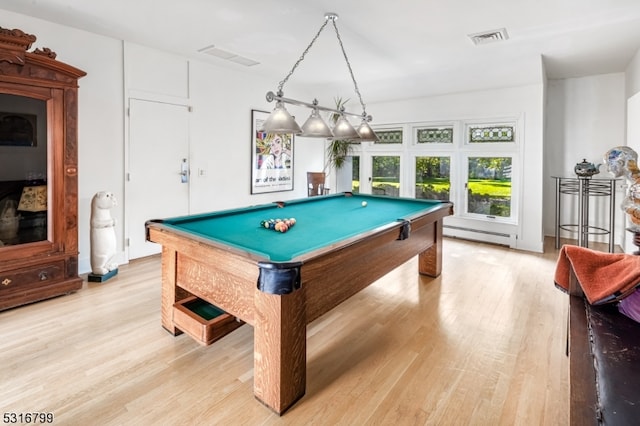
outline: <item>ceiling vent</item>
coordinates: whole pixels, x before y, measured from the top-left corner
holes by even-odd
[[[253,66],[259,64],[259,62],[253,60],[222,49],[217,48],[213,45],[197,50],[202,53],[223,59],[246,66]]]
[[[493,30],[472,34],[467,35],[472,41],[475,45],[479,45],[491,43],[499,41],[503,41],[509,39],[506,29],[502,27],[502,29]]]

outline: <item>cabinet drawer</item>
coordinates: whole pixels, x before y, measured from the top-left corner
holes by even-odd
[[[55,282],[64,279],[64,261],[60,261],[55,263],[26,268],[0,272],[0,293],[20,289],[24,289],[29,286],[40,285]]]

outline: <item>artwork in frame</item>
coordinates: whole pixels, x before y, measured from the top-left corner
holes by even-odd
[[[0,145],[9,146],[16,146],[35,147],[37,144],[36,133],[37,135],[37,120],[36,115],[32,114],[0,112]]]
[[[269,114],[265,111],[251,110],[252,127],[251,148],[252,155],[251,162],[252,175],[251,180],[251,193],[255,194],[293,190],[293,168],[294,134],[272,134],[259,131]]]

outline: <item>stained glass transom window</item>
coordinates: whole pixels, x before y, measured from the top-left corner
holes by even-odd
[[[515,142],[515,126],[484,126],[482,127],[469,127],[469,141],[472,143],[499,142]]]
[[[375,132],[379,139],[377,144],[402,144],[403,140],[403,129],[398,129],[396,130],[376,130]]]
[[[453,127],[434,127],[432,128],[421,128],[416,130],[417,143],[453,143]]]

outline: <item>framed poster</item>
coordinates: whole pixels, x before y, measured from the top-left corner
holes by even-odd
[[[251,179],[251,194],[255,194],[293,190],[293,168],[294,134],[273,134],[258,131],[270,113],[252,109],[251,114],[252,126],[251,149],[252,154],[251,163],[252,174]]]

